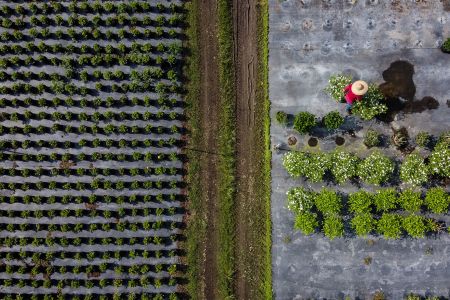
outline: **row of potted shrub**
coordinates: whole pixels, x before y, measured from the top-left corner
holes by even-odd
[[[425,217],[419,214],[424,204],[430,212],[438,214],[447,213],[450,203],[449,194],[441,187],[432,188],[422,197],[421,193],[408,189],[399,193],[394,189],[384,189],[372,194],[366,191],[361,191],[348,195],[348,199],[344,203],[342,195],[332,190],[323,189],[318,193],[299,187],[287,191],[287,207],[296,214],[295,228],[300,230],[305,234],[311,234],[317,232],[319,227],[329,239],[345,236],[343,216],[351,216],[350,224],[357,235],[364,236],[376,232],[387,238],[401,238],[403,231],[415,238],[424,237],[426,233],[439,231],[444,228],[443,224],[433,219]]]
[[[393,160],[378,151],[373,151],[370,155],[363,159],[359,158],[354,154],[340,150],[336,150],[331,153],[322,153],[324,152],[313,153],[298,151],[292,151],[284,155],[283,160],[283,164],[287,172],[294,177],[304,177],[313,182],[318,182],[323,181],[325,173],[329,171],[332,175],[336,183],[341,184],[351,179],[358,178],[364,182],[377,185],[389,182],[393,176],[395,168],[395,164]],[[400,179],[405,183],[413,185],[420,185],[426,183],[429,179],[429,175],[436,175],[445,178],[450,178],[450,149],[446,146],[436,147],[427,159],[429,163],[425,163],[425,159],[415,152],[407,155],[399,167]]]

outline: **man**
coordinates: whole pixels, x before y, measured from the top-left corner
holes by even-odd
[[[348,114],[352,114],[351,110],[354,102],[357,101],[361,101],[363,97],[363,95],[367,93],[368,89],[368,85],[365,81],[359,80],[358,80],[344,88],[344,97],[347,104],[346,107]]]

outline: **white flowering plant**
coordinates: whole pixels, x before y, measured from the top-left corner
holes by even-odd
[[[443,177],[448,178],[450,177],[450,149],[449,149],[445,147],[440,147],[435,149],[432,153],[429,158],[429,163],[430,173],[435,174]]]
[[[287,193],[287,208],[291,211],[295,213],[302,213],[311,210],[314,204],[315,193],[311,191],[301,187],[291,188]]]
[[[332,75],[329,80],[328,83],[329,83],[327,87],[325,87],[324,91],[329,94],[332,98],[338,102],[342,101],[341,100],[344,96],[344,88],[348,85],[352,83],[352,77],[349,75],[338,74],[340,75]]]
[[[354,102],[352,108],[352,112],[356,115],[358,115],[361,119],[366,120],[372,120],[375,116],[380,115],[387,112],[387,106],[383,103],[384,97],[380,90],[378,86],[374,84],[369,84],[368,92],[364,95],[362,100]]]
[[[331,172],[334,177],[335,181],[339,184],[341,184],[353,177],[357,175],[357,167],[359,162],[359,158],[352,154],[347,152],[337,150],[331,154]]]
[[[306,167],[309,163],[309,157],[307,153],[298,151],[293,151],[284,155],[283,160],[283,165],[286,170],[289,174],[290,175],[294,177],[299,177],[304,176],[304,171]]]
[[[374,151],[359,164],[357,173],[363,181],[371,184],[380,185],[380,184],[388,181],[391,177],[394,170],[394,165],[393,161],[389,158],[385,156],[379,151]]]
[[[429,168],[425,163],[423,158],[417,153],[413,153],[408,155],[405,159],[401,165],[400,170],[400,177],[403,182],[416,186],[427,182],[429,173]]]
[[[304,176],[308,178],[312,182],[319,182],[323,180],[323,176],[328,168],[329,170],[331,161],[330,159],[330,155],[326,153],[310,153],[308,157],[308,162],[304,170]]]

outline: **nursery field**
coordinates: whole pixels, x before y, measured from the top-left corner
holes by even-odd
[[[450,114],[448,81],[450,66],[450,57],[439,48],[450,35],[450,14],[446,1],[314,1],[269,1],[270,28],[269,41],[269,79],[271,106],[272,180],[272,241],[273,293],[275,299],[423,299],[431,296],[448,297],[450,292],[448,283],[450,258],[449,242]],[[343,88],[355,80],[368,81],[369,87],[361,102],[354,103],[351,115],[346,113]]]
[[[184,173],[182,148],[184,144],[184,107],[182,99],[182,45],[185,16],[184,4],[177,0],[154,0],[148,1],[0,1],[0,299],[177,299],[183,296],[180,288],[185,282],[185,267],[179,260],[185,255],[178,244],[184,240]]]

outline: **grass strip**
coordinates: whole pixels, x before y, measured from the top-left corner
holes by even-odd
[[[219,50],[218,59],[219,63],[220,107],[218,142],[219,161],[218,166],[219,174],[218,185],[218,207],[219,209],[218,218],[219,251],[218,256],[218,284],[219,294],[222,299],[231,299],[235,297],[233,288],[234,284],[235,262],[235,229],[236,223],[234,218],[236,187],[236,161],[235,157],[236,135],[235,86],[235,69],[233,55],[233,34],[232,5],[231,0],[218,0],[218,40]]]
[[[260,293],[263,299],[270,300],[273,294],[272,289],[272,266],[271,247],[272,243],[271,232],[272,228],[271,221],[271,161],[270,138],[270,106],[268,80],[269,54],[268,42],[269,30],[269,15],[268,0],[260,0],[259,5],[257,30],[258,48],[258,56],[257,79],[259,87],[256,92],[256,102],[262,104],[256,114],[256,118],[257,128],[260,128],[257,133],[256,141],[260,141],[262,145],[258,145],[257,150],[264,156],[259,159],[261,164],[259,176],[255,181],[258,185],[256,191],[260,193],[258,196],[263,206],[263,219],[262,226],[258,226],[262,232],[261,234],[264,238],[259,239],[260,243],[259,247],[262,253],[261,266],[260,270],[253,270],[256,272],[261,272],[260,287]]]
[[[188,160],[186,181],[188,186],[188,208],[190,215],[187,223],[185,248],[186,250],[186,261],[188,266],[187,277],[188,281],[187,286],[187,291],[191,298],[189,299],[202,299],[203,283],[203,254],[202,245],[206,237],[205,209],[202,194],[201,183],[203,179],[200,176],[201,160],[200,153],[196,151],[187,151],[186,153]],[[187,125],[190,131],[189,147],[194,148],[202,143],[202,136],[199,111],[200,112],[199,104],[201,77],[199,70],[200,63],[199,24],[198,18],[199,6],[198,0],[192,0],[186,4],[188,29],[186,29],[187,41],[186,47],[190,52],[186,59],[186,63],[184,73],[188,79],[186,86],[187,89],[186,102]]]

